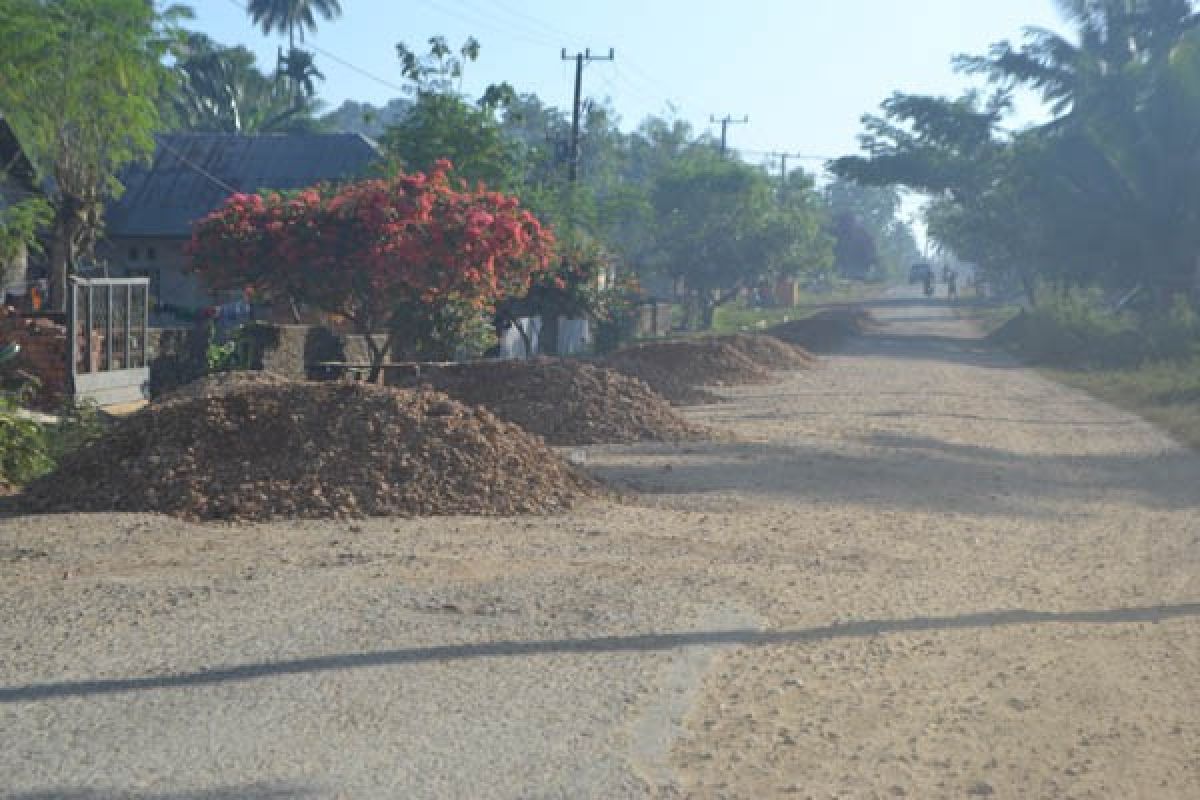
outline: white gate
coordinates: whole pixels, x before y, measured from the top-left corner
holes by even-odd
[[[104,278],[86,279],[72,276],[68,313],[69,371],[73,396],[76,401],[85,400],[104,406],[135,402],[147,398],[149,382],[148,356],[146,348],[149,278]]]

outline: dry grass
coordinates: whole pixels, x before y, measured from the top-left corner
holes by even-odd
[[[1188,361],[1160,362],[1130,369],[1064,370],[1047,370],[1046,374],[1067,385],[1082,389],[1113,404],[1136,413],[1164,429],[1188,446],[1200,448],[1200,359]]]

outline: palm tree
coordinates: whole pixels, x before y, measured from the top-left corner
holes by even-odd
[[[1200,218],[1200,159],[1200,19],[1191,0],[1057,0],[1062,13],[1076,27],[1074,40],[1043,30],[1029,31],[1027,43],[1019,49],[1005,43],[994,48],[989,58],[963,60],[963,65],[1008,85],[1022,85],[1040,91],[1056,118],[1027,136],[1041,139],[1043,193],[1056,197],[1057,238],[1066,241],[1079,231],[1087,231],[1091,250],[1076,246],[1075,254],[1096,277],[1125,281],[1135,280],[1157,287],[1180,286],[1189,278],[1200,243],[1195,230]]]
[[[312,33],[317,29],[315,14],[319,14],[327,20],[331,20],[341,14],[340,0],[249,0],[247,11],[255,25],[260,25],[265,35],[274,32],[287,33],[289,42],[289,49],[295,50],[296,35],[299,31],[299,39],[303,42],[305,29]]]
[[[242,47],[223,47],[202,34],[191,34],[175,68],[176,79],[167,97],[163,117],[171,121],[172,129],[185,131],[239,133],[296,132],[311,130],[318,126],[314,115],[320,105],[310,93],[300,94],[280,81],[263,74],[256,66],[253,53]],[[315,68],[299,59],[293,68],[297,73],[297,79],[311,81]]]

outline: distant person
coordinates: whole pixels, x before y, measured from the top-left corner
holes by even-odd
[[[957,272],[954,270],[949,270],[946,276],[947,290],[947,296],[952,299],[957,298]]]
[[[924,274],[923,279],[924,292],[925,296],[930,297],[934,294],[934,277],[931,269]]]

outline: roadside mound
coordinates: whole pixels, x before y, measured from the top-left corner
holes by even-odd
[[[18,501],[19,508],[35,512],[106,511],[160,512],[195,519],[262,520],[279,517],[327,518],[374,515],[507,514],[551,512],[562,509],[592,492],[592,482],[527,433],[481,409],[464,406],[439,393],[406,391],[349,383],[291,384],[246,387],[220,396],[184,400],[151,407],[118,421],[107,435],[64,458],[55,472],[29,485]]]
[[[711,338],[648,342],[624,348],[608,356],[604,361],[605,365],[643,380],[653,389],[679,405],[719,401],[719,397],[696,387],[767,383],[771,380],[771,372],[728,343]]]
[[[817,358],[800,346],[786,342],[772,335],[763,334],[738,333],[713,337],[717,341],[727,344],[756,363],[768,368],[778,370],[793,370],[810,368],[815,365]]]
[[[605,367],[640,381],[674,406],[704,405],[725,402],[725,398],[691,383],[680,376],[673,366],[668,366],[628,350],[624,350],[609,355],[601,362]]]
[[[779,324],[767,329],[766,333],[788,343],[815,352],[829,351],[837,348],[847,340],[868,331],[872,318],[869,312],[862,308],[838,308],[822,310],[806,318]]]
[[[405,383],[424,383],[466,404],[483,406],[500,418],[517,425],[555,445],[612,444],[652,441],[671,442],[703,438],[707,431],[682,419],[670,406],[669,402],[641,381],[617,371],[579,361],[548,359],[443,365],[422,368],[420,378],[404,379]]]

